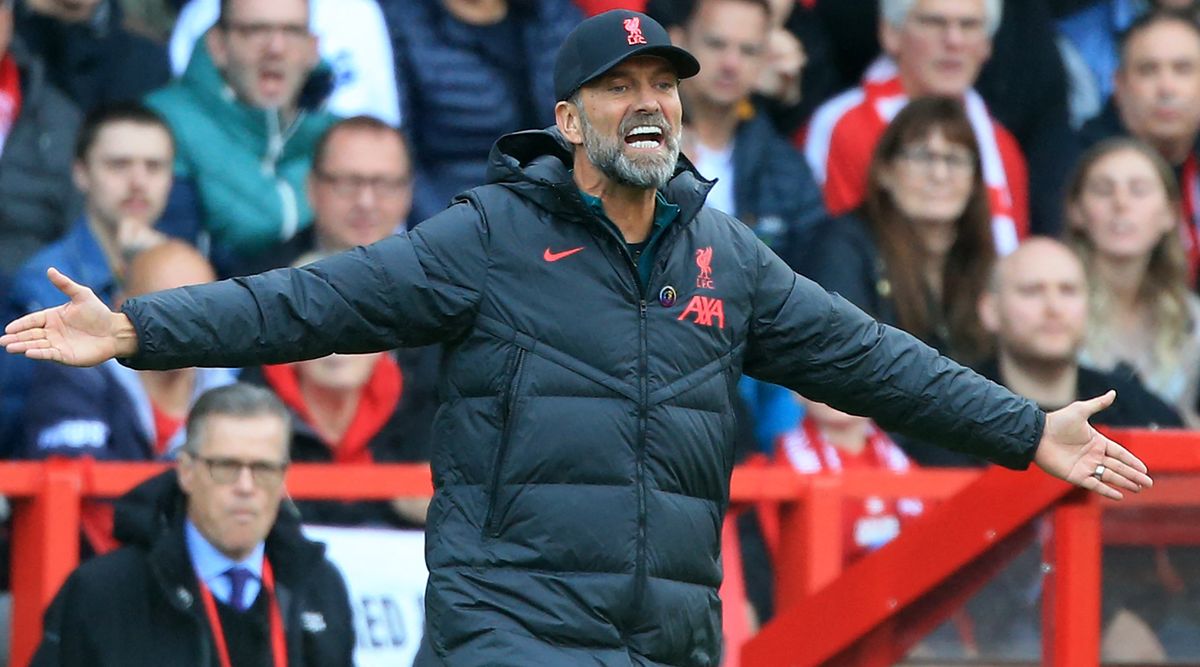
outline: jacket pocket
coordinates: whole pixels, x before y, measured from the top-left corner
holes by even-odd
[[[523,347],[518,349],[511,376],[505,392],[502,407],[503,422],[500,440],[495,452],[487,496],[487,510],[483,527],[484,535],[488,537],[497,537],[499,533],[499,513],[497,509],[497,502],[501,480],[501,474],[511,440],[524,364],[527,352]]]

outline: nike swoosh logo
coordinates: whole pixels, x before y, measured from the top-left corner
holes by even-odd
[[[582,246],[556,253],[552,252],[548,247],[544,252],[543,259],[547,262],[555,262],[569,256],[581,251],[585,248]]]

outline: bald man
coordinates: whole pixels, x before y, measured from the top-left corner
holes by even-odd
[[[21,454],[25,458],[44,458],[51,455],[88,456],[105,460],[152,460],[169,457],[182,438],[182,423],[194,398],[208,388],[228,384],[237,378],[229,369],[184,369],[168,371],[134,371],[112,361],[92,368],[77,368],[48,364],[38,364],[25,412],[27,426]],[[205,258],[187,243],[170,240],[137,254],[127,266],[124,291],[117,300],[164,289],[214,281],[215,273]]]
[[[979,372],[1050,410],[1064,406],[1082,397],[1098,395],[1115,388],[1121,400],[1093,417],[1094,424],[1116,427],[1183,427],[1178,414],[1170,407],[1149,393],[1129,370],[1108,373],[1080,366],[1077,360],[1086,332],[1088,313],[1088,286],[1083,265],[1070,249],[1055,239],[1036,237],[1026,241],[1014,252],[997,262],[989,284],[978,303],[978,314],[985,329],[995,336],[997,354],[994,359],[978,368]]]

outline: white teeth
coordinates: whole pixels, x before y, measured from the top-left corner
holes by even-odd
[[[629,137],[645,134],[661,134],[662,130],[658,127],[654,126],[638,126],[626,135]]]
[[[654,141],[637,141],[629,143],[631,147],[642,149],[643,148],[656,148],[660,146],[660,142]]]

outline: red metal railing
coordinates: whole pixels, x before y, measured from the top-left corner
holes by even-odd
[[[1095,665],[1098,661],[1100,508],[1108,506],[1040,473],[917,470],[908,474],[848,473],[842,476],[800,476],[786,469],[736,470],[731,484],[731,502],[778,507],[780,544],[776,566],[777,618],[747,644],[742,665],[892,664],[950,608],[964,600],[980,573],[994,570],[1029,537],[1029,527],[1038,515],[1051,512],[1055,538],[1046,551],[1053,572],[1047,582],[1046,665]],[[78,561],[80,504],[84,499],[115,497],[164,468],[159,464],[96,463],[88,460],[53,460],[42,463],[0,463],[0,491],[14,502],[12,586],[13,590],[12,662],[26,665],[40,640],[41,612]],[[324,466],[296,464],[288,473],[288,490],[294,498],[380,499],[431,494],[428,467],[418,465]],[[842,572],[842,498],[868,496],[921,498],[941,503],[889,545]],[[1139,454],[1161,478],[1152,491],[1126,498],[1125,505],[1152,512],[1161,507],[1200,506],[1200,493],[1194,484],[1172,484],[1162,473],[1200,473],[1200,433],[1126,432],[1117,436]],[[1200,542],[1200,530],[1187,526],[1115,518],[1104,522],[1132,542]]]

